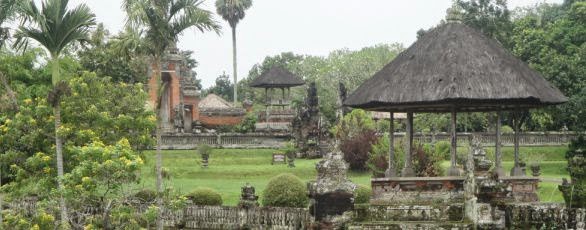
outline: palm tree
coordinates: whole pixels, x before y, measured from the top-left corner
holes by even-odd
[[[243,19],[245,15],[245,11],[252,6],[252,0],[217,0],[216,5],[217,13],[222,16],[222,18],[228,22],[232,30],[233,57],[233,70],[234,86],[233,101],[235,105],[237,101],[237,60],[236,37],[236,27],[239,21]]]
[[[57,133],[61,125],[60,102],[60,98],[66,94],[68,90],[66,83],[61,80],[59,59],[61,52],[69,45],[77,41],[82,41],[87,39],[90,27],[95,25],[95,16],[84,3],[72,9],[67,9],[68,0],[47,0],[42,2],[40,10],[34,1],[30,1],[23,9],[25,16],[29,22],[27,26],[20,26],[15,35],[17,39],[15,45],[20,48],[25,47],[26,40],[31,39],[41,44],[49,54],[51,59],[52,79],[53,89],[48,98],[53,105],[55,128],[56,155],[58,178],[58,185],[60,192],[60,201],[61,221],[63,225],[67,224],[67,210],[64,198],[62,193],[63,189],[63,184],[61,180],[63,176],[63,142],[61,137]]]
[[[157,120],[156,137],[157,141],[156,156],[156,175],[157,173],[156,185],[158,194],[157,199],[157,204],[159,207],[159,212],[157,216],[157,229],[162,229],[161,213],[162,207],[162,164],[161,141],[161,94],[165,86],[161,80],[161,60],[168,48],[176,44],[179,35],[189,28],[195,28],[201,32],[212,31],[219,33],[220,27],[218,23],[214,20],[211,12],[199,8],[203,1],[197,0],[124,0],[123,7],[127,14],[127,22],[128,26],[141,29],[144,34],[145,51],[152,57],[154,69],[153,73],[156,80],[156,84],[155,88],[157,95],[154,107],[156,111]]]

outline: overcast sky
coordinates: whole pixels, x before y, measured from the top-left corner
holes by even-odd
[[[331,51],[342,48],[356,49],[381,43],[402,43],[406,47],[415,41],[417,30],[435,25],[445,16],[446,9],[451,5],[452,0],[305,0],[253,0],[253,5],[246,13],[246,17],[238,24],[237,31],[238,61],[238,73],[239,79],[245,78],[252,65],[263,61],[264,57],[290,51],[299,54],[326,55]],[[193,50],[199,65],[196,70],[205,87],[212,85],[216,77],[224,71],[232,76],[232,50],[230,26],[215,14],[216,19],[222,23],[222,34],[209,33],[203,34],[190,29],[180,39],[179,46],[180,50]],[[71,4],[86,3],[97,16],[97,20],[103,23],[114,34],[124,26],[125,15],[121,9],[121,0],[71,0]],[[509,8],[528,6],[543,2],[558,3],[563,0],[509,0]],[[206,0],[203,7],[215,13],[214,0]]]

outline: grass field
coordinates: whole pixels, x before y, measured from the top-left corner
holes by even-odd
[[[171,186],[177,191],[185,194],[198,187],[209,187],[215,189],[222,194],[224,205],[236,205],[239,199],[241,186],[248,182],[256,187],[257,195],[262,196],[262,192],[270,178],[282,173],[292,173],[304,181],[315,180],[316,174],[315,165],[320,159],[307,160],[303,159],[296,159],[296,168],[289,168],[286,164],[271,165],[272,153],[276,150],[266,149],[214,149],[210,157],[209,168],[205,169],[201,167],[199,155],[193,150],[168,150],[163,152],[164,167],[168,169],[171,175],[171,179],[165,181],[167,186]],[[520,152],[538,152],[549,156],[542,163],[542,178],[558,179],[562,177],[568,177],[565,170],[566,164],[563,157],[566,147],[522,147]],[[141,173],[141,187],[154,188],[154,167],[155,159],[153,150],[145,153],[147,161]],[[557,188],[556,182],[543,182],[540,184],[539,195],[542,202],[562,202],[563,198]],[[369,186],[371,174],[367,172],[360,173],[354,172],[349,172],[349,178],[355,183]],[[512,159],[512,149],[507,147],[503,149],[505,160]],[[509,161],[502,162],[507,173],[514,164]],[[443,162],[441,166],[447,166],[448,162]]]

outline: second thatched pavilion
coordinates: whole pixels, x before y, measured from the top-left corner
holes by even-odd
[[[353,92],[346,100],[344,104],[351,107],[375,111],[383,111],[392,113],[407,112],[407,145],[412,146],[413,124],[413,113],[419,112],[428,113],[451,113],[451,166],[448,172],[448,176],[457,176],[461,174],[456,164],[456,117],[458,112],[497,112],[497,118],[501,111],[519,112],[532,108],[563,103],[568,99],[556,88],[549,83],[538,73],[508,52],[496,41],[486,37],[479,32],[461,23],[446,23],[428,32]],[[496,128],[495,172],[502,176],[500,141],[500,128]],[[401,173],[402,178],[414,176],[410,149],[405,157],[406,161]],[[396,177],[398,172],[394,168],[393,135],[389,135],[391,144],[387,177]],[[510,176],[522,176],[518,156],[518,138],[515,138],[515,165]],[[520,123],[516,118],[515,137],[519,133]],[[496,127],[500,127],[500,118],[498,118]]]
[[[291,102],[290,95],[290,88],[293,87],[304,85],[305,83],[302,78],[292,73],[286,69],[280,66],[274,66],[274,67],[264,72],[250,83],[250,87],[265,89],[265,104],[266,108],[265,113],[259,116],[259,121],[256,128],[257,130],[276,131],[290,131],[291,122],[295,116],[295,112],[290,107]],[[276,89],[281,89],[281,96],[276,95]]]

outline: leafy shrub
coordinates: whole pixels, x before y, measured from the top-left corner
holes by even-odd
[[[157,192],[151,189],[142,189],[135,193],[132,197],[136,199],[141,202],[149,203],[156,202]]]
[[[372,145],[376,143],[378,139],[375,134],[375,124],[371,117],[363,110],[356,109],[342,118],[342,120],[331,130],[340,141],[340,149],[344,154],[344,160],[350,164],[350,170],[365,170],[367,167],[366,163],[368,159],[368,153],[372,150]]]
[[[240,133],[245,133],[254,132],[255,130],[255,125],[257,121],[257,117],[255,113],[249,113],[242,121],[239,125],[234,126],[234,131]]]
[[[339,123],[332,129],[332,133],[338,138],[343,139],[351,138],[359,135],[367,131],[375,131],[375,124],[371,117],[363,110],[359,109],[355,109],[350,113],[345,115]]]
[[[306,187],[304,183],[296,176],[292,174],[286,173],[275,176],[271,179],[263,192],[263,197],[262,202],[263,206],[284,207],[297,207],[302,208],[307,206],[308,200]]]
[[[442,169],[440,164],[444,157],[433,150],[429,144],[419,144],[414,146],[413,156],[415,172],[419,177],[434,177],[442,175],[443,173]]]
[[[367,162],[367,165],[369,169],[373,174],[374,177],[384,177],[384,174],[388,166],[389,148],[389,141],[388,134],[386,134],[382,137],[380,137],[376,144],[372,145],[372,149],[369,155],[369,158]],[[403,169],[405,162],[404,143],[401,139],[399,142],[394,144],[394,167],[396,171],[397,175]]]
[[[362,185],[358,185],[355,191],[355,198],[354,200],[356,204],[369,203],[372,192],[372,191],[369,187]]]
[[[503,125],[501,128],[501,133],[506,134],[510,134],[514,133],[513,127],[512,129],[511,127],[507,125]]]
[[[442,159],[446,160],[450,160],[450,152],[451,146],[450,142],[446,141],[439,141],[435,143],[434,146],[435,153],[442,157]]]
[[[209,158],[209,156],[212,150],[212,147],[206,144],[201,144],[203,145],[199,145],[197,149],[198,153],[199,154],[200,154],[203,159],[205,159]]]
[[[344,154],[344,160],[349,163],[350,170],[365,170],[367,167],[366,163],[369,157],[369,152],[371,152],[372,146],[374,144],[378,141],[378,137],[376,135],[374,131],[368,131],[349,139],[342,140],[340,147],[341,150]]]
[[[221,205],[223,202],[221,195],[216,191],[214,189],[202,187],[201,188],[197,188],[190,193],[186,195],[187,198],[193,202],[193,204],[200,205]]]
[[[568,151],[566,153],[566,158],[568,162],[568,166],[567,169],[571,178],[571,183],[565,183],[559,186],[559,189],[562,193],[567,205],[574,208],[586,208],[586,141],[582,135],[570,143]]]

